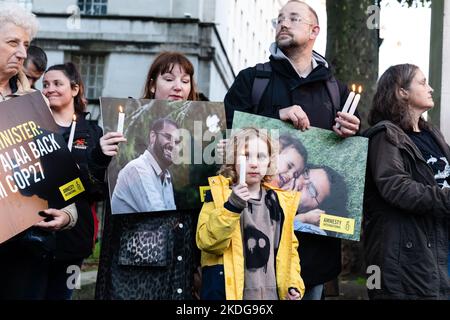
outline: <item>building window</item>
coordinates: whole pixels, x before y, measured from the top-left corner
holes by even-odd
[[[85,93],[86,97],[90,100],[98,99],[102,94],[104,83],[105,55],[84,54],[74,53],[70,55],[70,60],[75,64],[76,64],[79,70],[85,86]]]
[[[85,97],[88,99],[89,103],[87,107],[87,111],[90,112],[90,120],[98,121],[100,117],[99,99],[102,95],[104,85],[105,55],[95,54],[88,54],[72,53],[68,55],[68,61],[72,61],[77,67],[81,75],[85,88]]]
[[[80,13],[82,14],[91,15],[106,15],[107,13],[107,0],[78,0],[78,5],[80,9]]]

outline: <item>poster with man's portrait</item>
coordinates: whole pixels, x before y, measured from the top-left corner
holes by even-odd
[[[311,128],[304,132],[296,129],[289,123],[275,119],[239,112],[235,112],[232,130],[247,127],[255,127],[266,130],[278,143],[278,156],[276,173],[272,180],[271,184],[282,189],[301,192],[301,198],[294,225],[295,231],[340,238],[356,241],[360,240],[362,213],[368,146],[368,139],[361,137],[354,137],[343,139],[337,136],[333,131],[316,128]]]
[[[226,128],[225,113],[223,103],[196,101],[183,101],[173,102],[157,100],[101,98],[101,104],[104,132],[116,131],[123,125],[123,135],[128,141],[119,145],[118,154],[109,165],[108,176],[112,214],[127,214],[179,210],[200,208],[202,195],[200,186],[208,186],[208,176],[214,176],[219,168],[216,164],[215,146],[220,140]]]

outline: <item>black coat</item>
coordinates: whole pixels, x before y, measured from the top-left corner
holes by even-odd
[[[448,219],[450,215],[450,189],[441,189],[436,182],[433,172],[412,140],[397,126],[387,121],[378,124],[364,134],[370,138],[366,185],[364,200],[364,246],[367,265],[379,265],[381,272],[381,289],[368,290],[371,298],[406,299],[447,299],[449,294],[448,257]],[[446,157],[450,160],[450,149],[438,129],[431,129],[431,133]]]
[[[86,113],[77,117],[77,122],[72,149],[72,155],[75,161],[80,167],[82,181],[86,191],[84,197],[76,202],[78,214],[78,220],[76,225],[72,229],[55,233],[56,235],[56,251],[55,255],[57,260],[68,260],[85,258],[91,255],[94,244],[94,225],[93,214],[91,210],[91,206],[94,201],[100,201],[105,199],[108,195],[106,191],[105,176],[105,172],[111,158],[102,153],[99,141],[102,135],[102,131],[100,127],[86,120]],[[62,136],[68,141],[69,131]]]
[[[300,105],[308,116],[312,126],[330,130],[335,122],[336,112],[326,86],[326,81],[333,77],[330,69],[320,63],[307,78],[301,79],[288,60],[276,60],[271,56],[272,74],[268,85],[261,99],[257,114],[273,118],[279,119],[279,110],[294,105]],[[299,240],[299,251],[301,266],[301,274],[307,288],[309,287],[327,282],[337,277],[341,270],[341,243],[340,239],[304,233],[296,233]],[[251,67],[240,72],[225,98],[225,107],[228,127],[231,127],[234,110],[250,113],[254,113],[251,99],[253,83],[256,75],[256,67]],[[348,87],[338,82],[341,99],[341,110],[349,93]]]
[[[272,68],[271,78],[262,96],[256,114],[264,116],[279,119],[279,111],[284,108],[296,105],[301,106],[308,116],[312,126],[325,129],[331,129],[334,124],[335,115],[338,110],[334,110],[332,102],[326,86],[326,81],[333,77],[330,69],[320,63],[311,73],[307,78],[300,78],[288,60],[276,60],[271,57],[270,61]],[[227,126],[231,128],[234,111],[240,111],[250,113],[254,113],[251,96],[253,83],[257,72],[255,67],[251,67],[240,72],[225,98],[225,106],[226,110]],[[338,82],[342,107],[349,93],[348,88],[344,85]]]

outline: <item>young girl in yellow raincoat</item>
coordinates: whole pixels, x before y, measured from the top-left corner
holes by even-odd
[[[275,300],[279,299],[300,300],[304,293],[304,284],[300,274],[300,264],[297,250],[298,242],[293,230],[293,223],[300,199],[300,193],[284,191],[268,185],[270,178],[276,171],[277,147],[267,134],[255,128],[245,128],[234,134],[227,145],[226,162],[222,167],[218,176],[209,178],[211,190],[207,195],[199,217],[196,239],[197,245],[201,251],[202,277],[202,286],[201,299],[224,300]],[[239,173],[245,171],[245,179],[240,179]],[[240,168],[245,165],[245,170]]]

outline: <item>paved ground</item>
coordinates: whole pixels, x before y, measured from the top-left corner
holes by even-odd
[[[327,297],[327,300],[367,300],[367,291],[365,285],[365,279],[354,275],[348,275],[350,276],[341,277],[339,281],[339,295],[332,297]],[[87,272],[83,272],[81,278],[81,290],[74,290],[73,300],[93,300],[95,296],[95,283],[97,275],[97,271],[91,271]]]
[[[367,291],[365,283],[365,278],[354,276],[348,276],[344,277],[341,277],[339,281],[339,296],[332,297],[328,297],[327,300],[368,300]]]
[[[74,290],[73,299],[74,300],[93,300],[95,296],[95,284],[97,276],[97,271],[90,271],[88,272],[82,272],[81,277],[81,289],[79,290]]]

